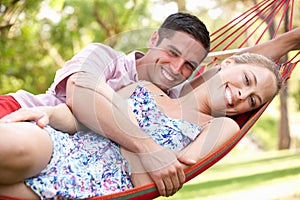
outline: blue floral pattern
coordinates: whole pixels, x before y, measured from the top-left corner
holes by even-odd
[[[44,170],[36,176],[25,180],[25,184],[43,199],[62,199],[66,198],[79,199],[105,195],[126,190],[132,188],[133,186],[130,180],[130,169],[128,163],[120,153],[120,147],[112,141],[95,133],[89,132],[78,132],[73,135],[60,132],[48,126],[45,128],[53,140],[53,154],[50,162]],[[149,90],[139,85],[128,100],[138,121],[139,126],[159,144],[163,146],[176,151],[180,151],[194,139],[201,131],[201,127],[184,121],[170,118],[160,112]],[[183,133],[189,133],[189,135],[195,135],[191,138]]]

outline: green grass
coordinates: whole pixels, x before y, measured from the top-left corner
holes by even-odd
[[[293,186],[295,189],[294,195],[300,200],[300,191],[298,183],[300,184],[300,151],[275,151],[277,152],[259,153],[246,154],[238,156],[228,156],[215,165],[184,185],[182,189],[172,197],[166,198],[161,197],[156,199],[208,199],[213,196],[216,199],[225,199],[223,195],[231,195],[240,193],[240,195],[246,194],[249,191],[256,190],[261,187],[262,189],[277,185],[284,187],[289,187],[289,192]],[[237,199],[245,199],[243,195]],[[297,182],[293,185],[293,184],[296,180]],[[257,198],[251,197],[254,199],[259,199]]]

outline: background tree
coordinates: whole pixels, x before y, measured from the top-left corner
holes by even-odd
[[[8,0],[4,2],[0,1],[0,34],[1,39],[0,44],[1,55],[0,93],[3,94],[21,89],[29,91],[35,94],[42,93],[48,88],[53,81],[55,71],[64,65],[65,61],[69,59],[89,42],[106,42],[113,47],[122,37],[113,37],[125,31],[140,28],[143,23],[147,26],[151,25],[150,19],[147,9],[148,1],[123,0],[121,4],[118,0],[107,1],[103,0],[88,0],[84,1],[74,0],[18,0]],[[127,44],[127,48],[133,50],[133,45]],[[141,46],[145,47],[146,41]]]
[[[280,97],[280,114],[281,112],[280,119],[280,124],[278,132],[279,136],[278,134],[279,141],[278,139],[278,148],[279,150],[288,149],[290,148],[291,140],[289,124],[288,111],[287,100],[288,102],[288,88],[289,82],[287,81],[288,82],[284,83],[283,87],[279,95]],[[288,16],[288,12],[287,15],[285,17],[285,25],[284,23],[285,32],[289,31],[288,30],[288,25],[290,21],[289,22]],[[288,59],[288,55],[285,55],[283,61],[287,61]]]
[[[22,89],[29,91],[35,94],[44,93],[53,81],[55,73],[69,59],[87,44],[93,42],[100,42],[127,53],[135,49],[144,51],[147,45],[147,41],[150,36],[167,15],[177,11],[186,11],[198,16],[207,26],[210,32],[213,32],[255,4],[256,0],[249,1],[233,0],[212,0],[208,1],[202,0],[197,1],[191,0],[111,0],[87,0],[83,1],[77,0],[0,0],[0,95]],[[300,86],[297,80],[300,80],[300,75],[294,74],[296,81],[289,80],[290,87],[286,89],[284,96],[288,96],[290,90],[296,102],[300,102]],[[288,135],[288,127],[284,128],[284,124],[288,126],[287,112],[285,117],[281,118],[281,132]],[[300,0],[295,0],[295,6],[294,19],[300,19]],[[168,10],[170,4],[177,6],[177,10]],[[255,44],[250,39],[245,46],[251,46]],[[299,21],[294,20],[294,27],[300,27]],[[155,9],[158,4],[163,7],[163,11]],[[277,119],[273,117],[272,123],[277,123]],[[154,19],[154,14],[161,16]],[[275,138],[272,131],[270,137]],[[286,103],[292,99],[285,99]],[[270,38],[262,38],[266,41]],[[285,141],[283,138],[278,141]],[[285,30],[280,30],[279,34]],[[279,100],[275,99],[275,104]],[[217,51],[223,48],[219,47]],[[287,103],[285,106],[287,111]]]

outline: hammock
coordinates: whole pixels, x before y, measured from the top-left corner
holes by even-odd
[[[206,67],[210,67],[219,61],[227,57],[241,49],[248,43],[251,37],[251,41],[255,40],[255,44],[250,44],[250,46],[261,43],[262,37],[267,37],[267,40],[276,37],[278,31],[282,28],[284,20],[289,20],[289,25],[288,30],[292,30],[292,20],[294,5],[294,0],[262,0],[262,1],[211,34],[211,51],[208,57],[205,61],[207,65],[200,66],[197,72],[191,76],[198,76]],[[237,143],[243,138],[263,113],[271,101],[266,103],[259,109],[239,116],[235,119],[241,128],[242,129],[219,148],[186,170],[185,169],[186,178],[186,182],[192,179],[216,163],[234,148]],[[89,200],[112,199],[152,199],[160,196],[153,182],[149,184],[133,188],[125,191],[103,196],[89,198]],[[288,80],[294,68],[300,60],[295,61],[300,53],[300,50],[294,57],[280,66],[280,71],[284,82]],[[275,31],[271,38],[267,36],[267,31],[271,29]],[[277,27],[274,26],[275,16],[279,21]],[[3,199],[14,200],[19,200],[16,198],[12,198],[6,197]]]
[[[292,30],[292,21],[294,5],[294,0],[263,0],[222,27],[215,31],[210,35],[211,39],[211,49],[207,59],[205,61],[206,65],[200,66],[196,73],[192,75],[193,77],[198,75],[204,71],[208,67],[212,66],[216,63],[244,48],[249,40],[256,40],[254,44],[249,44],[246,46],[252,46],[261,43],[264,36],[268,40],[275,37],[280,29],[283,29],[284,21],[289,19],[289,25],[288,30]],[[186,183],[213,165],[217,162],[233,149],[236,144],[243,138],[263,113],[271,102],[271,100],[263,105],[260,109],[239,116],[234,118],[242,129],[218,149],[199,161],[194,165],[185,170],[186,178]],[[138,200],[153,199],[159,196],[154,183],[149,184],[137,187],[121,192],[105,196],[89,198],[89,200],[112,199],[125,199]],[[300,53],[300,51],[292,58],[279,66],[283,82],[287,81],[292,73],[293,70],[300,60],[295,61]],[[267,32],[270,28],[274,30],[274,34],[270,37]],[[279,22],[276,27],[274,26],[275,22],[275,15],[277,20],[279,15]]]

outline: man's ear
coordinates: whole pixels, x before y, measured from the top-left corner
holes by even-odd
[[[221,69],[225,68],[229,66],[235,62],[234,59],[229,57],[229,58],[224,59],[221,64]]]
[[[151,36],[148,42],[148,45],[151,49],[151,47],[155,47],[157,43],[159,36],[158,37],[158,33],[156,30]]]

